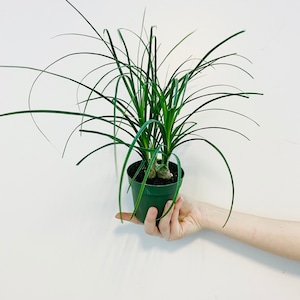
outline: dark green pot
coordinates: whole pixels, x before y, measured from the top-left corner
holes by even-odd
[[[135,215],[140,222],[144,223],[145,218],[149,208],[153,206],[158,209],[158,218],[162,216],[167,200],[172,200],[176,192],[177,182],[169,183],[170,184],[160,185],[146,184],[138,207]],[[140,182],[132,181],[131,187],[134,205],[136,204],[140,189],[142,185]],[[141,162],[140,161],[134,163],[128,167],[127,172],[130,182],[131,182],[134,172],[132,172],[132,169],[137,169]],[[173,173],[172,168],[177,171],[177,164],[170,162],[170,168]],[[181,185],[184,172],[182,169],[181,181],[180,185]]]

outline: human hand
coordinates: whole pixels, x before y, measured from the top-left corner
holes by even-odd
[[[190,203],[186,201],[180,196],[169,212],[159,222],[156,226],[156,220],[158,211],[155,207],[151,207],[148,211],[144,224],[145,232],[150,235],[164,238],[169,241],[177,240],[194,233],[202,229],[203,216],[200,207],[199,203]],[[133,218],[131,213],[122,213],[123,220],[130,221],[136,224],[143,224],[137,220],[135,216]],[[168,201],[165,207],[164,213],[171,207],[172,201]],[[121,217],[119,212],[116,216],[119,220]]]

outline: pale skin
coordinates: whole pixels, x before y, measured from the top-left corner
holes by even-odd
[[[300,261],[300,222],[271,219],[233,211],[229,220],[225,227],[223,226],[228,214],[228,210],[205,203],[195,201],[189,202],[179,197],[176,203],[167,215],[159,221],[158,227],[156,224],[157,210],[154,206],[149,209],[144,223],[145,232],[150,235],[160,237],[170,241],[177,240],[189,235],[194,234],[203,229],[212,230],[219,233],[252,246],[274,254],[294,260]],[[141,224],[135,217],[131,218],[131,213],[123,213],[121,214],[124,220],[130,221],[136,224]],[[166,205],[165,211],[171,206],[171,200]],[[120,214],[116,214],[116,218],[120,219]]]

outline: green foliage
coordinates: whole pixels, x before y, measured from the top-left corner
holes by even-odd
[[[105,147],[120,145],[127,147],[128,151],[122,167],[119,190],[119,202],[121,211],[121,200],[122,186],[127,164],[133,152],[137,153],[141,157],[145,171],[144,186],[148,178],[157,176],[161,178],[168,179],[173,176],[168,167],[169,160],[178,146],[193,141],[203,141],[217,151],[227,167],[232,182],[232,202],[229,217],[231,212],[234,199],[234,183],[232,173],[228,163],[224,155],[216,145],[199,135],[199,131],[203,130],[193,118],[200,112],[206,110],[209,104],[229,98],[239,98],[244,99],[255,93],[241,91],[228,86],[218,86],[226,90],[215,90],[215,86],[202,87],[196,90],[189,90],[190,85],[203,74],[206,69],[212,69],[221,64],[235,68],[249,75],[246,70],[238,66],[227,62],[227,58],[239,57],[236,53],[231,53],[220,56],[213,56],[217,49],[243,32],[238,32],[223,40],[210,50],[200,59],[188,59],[179,64],[170,75],[162,81],[160,72],[167,59],[191,34],[187,35],[174,46],[163,58],[159,59],[160,49],[154,27],[146,30],[143,19],[141,34],[125,29],[117,29],[118,45],[109,30],[104,30],[103,35],[68,1],[67,1],[89,25],[95,35],[91,36],[76,34],[83,38],[92,38],[99,41],[100,46],[104,47],[102,52],[94,53],[81,52],[71,53],[60,58],[44,69],[18,66],[13,67],[33,70],[40,72],[32,86],[31,91],[41,75],[51,75],[74,83],[88,91],[88,97],[80,103],[84,108],[79,112],[51,110],[32,110],[13,112],[1,115],[48,113],[82,116],[81,121],[70,136],[76,131],[100,135],[106,137],[109,141],[86,155],[77,163],[79,164],[91,155]],[[107,61],[91,70],[81,81],[68,76],[49,71],[51,67],[72,56],[78,56],[83,54],[99,57]],[[95,101],[106,101],[112,106],[112,114],[108,115],[100,112],[88,113],[90,105]],[[110,131],[89,130],[84,126],[92,122],[103,122],[111,127]],[[86,83],[85,79],[97,71],[103,72],[93,84]],[[223,127],[218,128],[242,134],[237,131]],[[136,41],[136,45],[131,49],[133,37]],[[176,157],[176,160],[180,167],[180,160]],[[127,43],[128,35],[132,38]],[[244,117],[244,115],[234,112]]]

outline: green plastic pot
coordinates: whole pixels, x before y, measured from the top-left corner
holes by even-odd
[[[160,185],[146,184],[138,207],[136,211],[135,215],[140,222],[144,223],[147,213],[149,208],[155,206],[158,210],[158,214],[157,218],[160,218],[162,215],[167,201],[172,200],[176,192],[177,182],[169,183],[170,184]],[[129,174],[133,172],[128,171],[142,163],[140,161],[134,163],[128,167],[127,172],[129,178],[129,182],[131,182],[131,187],[134,206],[136,205],[137,200],[142,184],[137,181],[132,181],[132,175]],[[175,168],[177,171],[177,164],[170,162],[170,169]],[[180,185],[182,184],[182,179],[184,175],[184,171],[182,170],[181,180]]]

